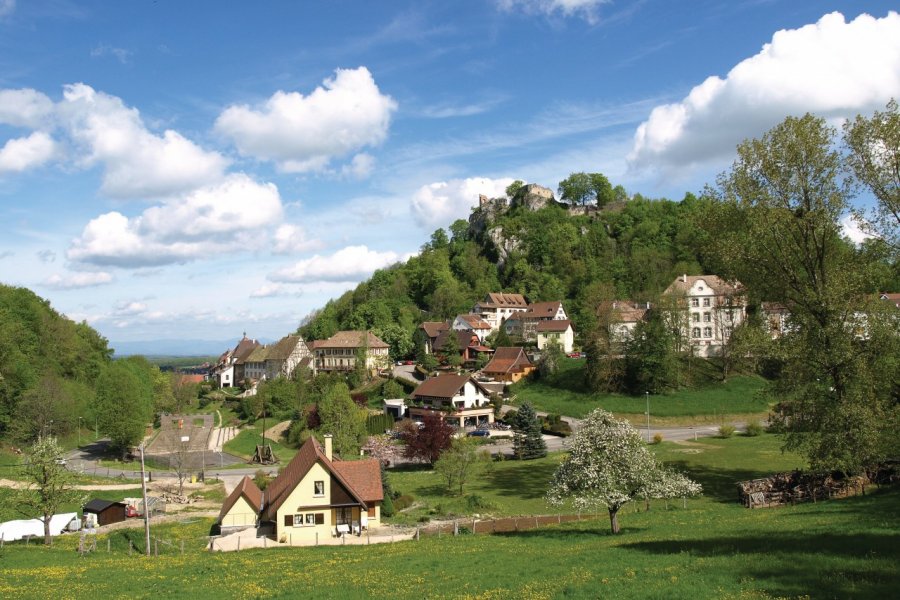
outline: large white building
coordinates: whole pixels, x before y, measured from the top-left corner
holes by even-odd
[[[697,356],[712,357],[720,355],[724,345],[729,339],[734,328],[746,319],[746,298],[741,284],[737,281],[727,282],[716,275],[705,275],[689,276],[685,274],[678,278],[664,291],[663,295],[673,301],[678,311],[676,318],[680,321],[684,336],[689,342]]]
[[[472,314],[479,315],[486,323],[490,325],[492,331],[497,331],[504,320],[517,313],[526,311],[529,307],[523,295],[512,293],[488,293],[483,301],[476,303],[471,311]]]

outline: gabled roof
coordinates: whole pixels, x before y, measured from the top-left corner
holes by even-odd
[[[491,325],[484,320],[479,316],[475,314],[459,314],[456,318],[465,322],[472,329],[484,329],[486,330],[491,329]]]
[[[418,328],[423,330],[429,338],[434,339],[442,332],[448,330],[450,327],[449,323],[442,321],[436,322],[426,321],[421,323]]]
[[[253,507],[258,514],[262,506],[262,502],[263,494],[249,476],[245,476],[226,499],[223,505],[218,518],[219,523],[237,502],[239,498],[243,497],[251,507]]]
[[[235,363],[244,363],[249,355],[260,345],[256,340],[250,339],[245,336],[239,341],[234,350],[233,355],[233,359]]]
[[[327,458],[318,442],[314,437],[310,437],[303,445],[291,461],[267,487],[265,497],[265,505],[261,516],[262,520],[271,521],[276,517],[278,508],[287,500],[291,493],[316,463],[321,464],[347,491],[354,500],[367,509],[366,501],[360,491],[355,488],[339,469],[335,467],[336,463]],[[377,478],[377,483],[368,483],[369,486],[381,486],[380,469]],[[361,468],[354,471],[358,476]],[[376,466],[378,462],[372,459]]]
[[[416,388],[412,394],[413,397],[432,397],[450,399],[457,395],[466,383],[470,381],[485,394],[489,393],[481,384],[468,375],[447,374],[443,374],[427,379]]]
[[[743,292],[743,286],[737,281],[730,283],[715,275],[693,275],[695,276],[682,275],[666,288],[663,294],[682,293],[687,293],[693,286],[698,281],[702,280],[715,294],[724,295]]]
[[[467,348],[474,346],[480,345],[480,341],[475,333],[470,330],[447,330],[440,333],[435,339],[433,346],[436,351],[440,351],[446,343],[448,336],[454,336],[456,341],[456,346],[459,351],[463,351]]]
[[[555,317],[561,307],[561,301],[552,301],[550,302],[541,302],[530,304],[525,312],[521,316],[521,318],[528,319],[547,319]]]
[[[486,374],[507,374],[517,372],[522,372],[528,367],[532,367],[533,365],[521,347],[499,347],[496,350],[492,359],[481,371]]]
[[[538,333],[547,332],[563,332],[571,327],[571,321],[567,319],[563,320],[543,320],[538,322],[536,326],[536,330]]]
[[[387,344],[369,331],[339,331],[328,339],[323,341],[319,341],[316,345],[316,349],[325,348],[359,348],[366,345],[370,348],[389,348]]]
[[[301,337],[297,335],[289,335],[282,338],[274,344],[268,347],[268,352],[265,360],[287,360],[297,347],[300,344],[304,343]]]
[[[488,293],[484,301],[477,303],[481,306],[487,308],[527,308],[527,303],[523,295],[512,293]]]
[[[598,307],[598,313],[609,312],[609,320],[613,323],[635,323],[643,320],[650,309],[649,303],[640,303],[629,300],[617,300],[602,302]]]
[[[384,495],[381,483],[381,474],[379,462],[375,458],[349,461],[333,461],[332,463],[336,471],[340,473],[350,484],[362,499],[367,503],[381,501]]]

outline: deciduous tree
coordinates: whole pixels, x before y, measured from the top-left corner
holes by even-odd
[[[476,476],[491,464],[490,454],[485,450],[480,450],[476,440],[468,438],[453,439],[448,449],[443,452],[434,464],[434,470],[447,482],[447,490],[451,492],[456,491],[459,495],[463,494],[464,486],[471,478]]]
[[[36,512],[44,527],[44,541],[48,546],[53,542],[50,533],[50,521],[63,504],[81,503],[84,499],[79,490],[74,489],[74,474],[66,469],[62,459],[63,452],[55,437],[47,435],[39,437],[25,454],[23,461],[23,472],[27,486],[15,491],[14,502],[20,512],[28,518],[34,518]]]
[[[618,512],[625,504],[639,498],[692,496],[700,493],[701,486],[661,466],[642,440],[639,432],[626,421],[615,419],[611,413],[597,409],[588,415],[572,439],[570,452],[554,474],[547,496],[549,503],[558,505],[570,500],[579,508],[606,507],[609,513],[612,534],[619,534]]]
[[[453,439],[454,429],[436,413],[428,413],[423,417],[421,426],[407,432],[404,436],[405,443],[404,456],[409,459],[425,461],[433,465],[444,451],[449,448]]]

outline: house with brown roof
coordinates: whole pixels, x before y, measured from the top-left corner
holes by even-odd
[[[260,512],[262,507],[263,494],[249,476],[245,476],[226,499],[219,514],[217,521],[222,533],[225,534],[257,526]]]
[[[574,330],[570,320],[566,319],[564,320],[542,320],[537,323],[536,328],[537,348],[542,350],[550,344],[555,343],[566,353],[572,352],[574,348]]]
[[[492,326],[478,315],[474,314],[459,314],[453,321],[451,328],[458,331],[470,331],[476,334],[481,342],[484,342],[485,338],[492,332]]]
[[[380,526],[383,495],[379,462],[375,459],[341,460],[333,455],[332,437],[326,434],[324,449],[314,437],[309,438],[279,475],[269,483],[264,492],[259,518],[260,524],[272,524],[277,541],[298,545],[315,543],[319,539],[325,539],[336,535],[357,534],[364,530]]]
[[[561,301],[551,301],[549,302],[540,302],[529,304],[526,310],[518,313],[509,318],[504,325],[505,332],[511,337],[521,338],[525,342],[537,342],[537,324],[543,321],[558,320],[564,320],[568,318]]]
[[[530,374],[536,368],[521,347],[498,347],[491,360],[482,370],[482,374],[498,381],[513,383]]]
[[[734,328],[745,320],[747,303],[743,287],[738,281],[729,282],[715,275],[705,275],[689,276],[685,274],[676,279],[662,294],[674,301],[671,308],[667,309],[677,311],[674,321],[680,324],[684,336],[689,342],[697,356],[706,357],[718,356],[729,339]]]
[[[390,362],[389,351],[389,345],[369,331],[339,331],[328,339],[316,342],[314,353],[316,371],[350,371],[355,368],[358,352],[365,351],[367,370],[374,371],[387,368]]]
[[[490,403],[490,393],[484,386],[469,375],[443,374],[428,379],[419,385],[410,396],[409,416],[413,419],[420,419],[426,415],[436,413],[449,423],[460,428],[472,427],[492,423],[494,419],[493,408]]]
[[[256,347],[245,360],[245,376],[253,381],[269,380],[279,377],[290,377],[296,368],[302,364],[310,367],[311,352],[300,336],[296,335],[288,335],[274,344]]]
[[[528,304],[523,295],[512,293],[487,293],[485,299],[475,304],[470,312],[481,317],[484,321],[488,323],[493,331],[497,331],[503,322],[515,313],[527,310]]]
[[[246,376],[245,369],[245,362],[249,356],[259,345],[258,340],[247,338],[246,331],[233,350],[226,350],[219,358],[212,370],[211,377],[218,387],[231,387],[244,380]]]
[[[447,352],[448,345],[454,347],[461,357],[463,364],[474,362],[477,358],[479,353],[491,354],[494,350],[483,345],[477,334],[468,330],[457,330],[449,329],[440,333],[436,339],[434,348],[436,354],[441,355]]]
[[[615,300],[600,303],[597,309],[597,314],[601,322],[607,323],[608,331],[612,342],[621,344],[632,338],[634,330],[638,323],[646,319],[650,309],[650,302],[637,302],[630,300]]]
[[[414,336],[415,348],[423,348],[425,354],[433,354],[436,347],[435,343],[438,337],[441,333],[450,329],[450,323],[443,321],[433,322],[435,321],[425,321],[418,326]]]

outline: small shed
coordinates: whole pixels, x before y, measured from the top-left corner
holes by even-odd
[[[126,505],[122,502],[99,499],[91,499],[83,508],[83,515],[92,514],[96,514],[96,523],[101,526],[126,520]]]

